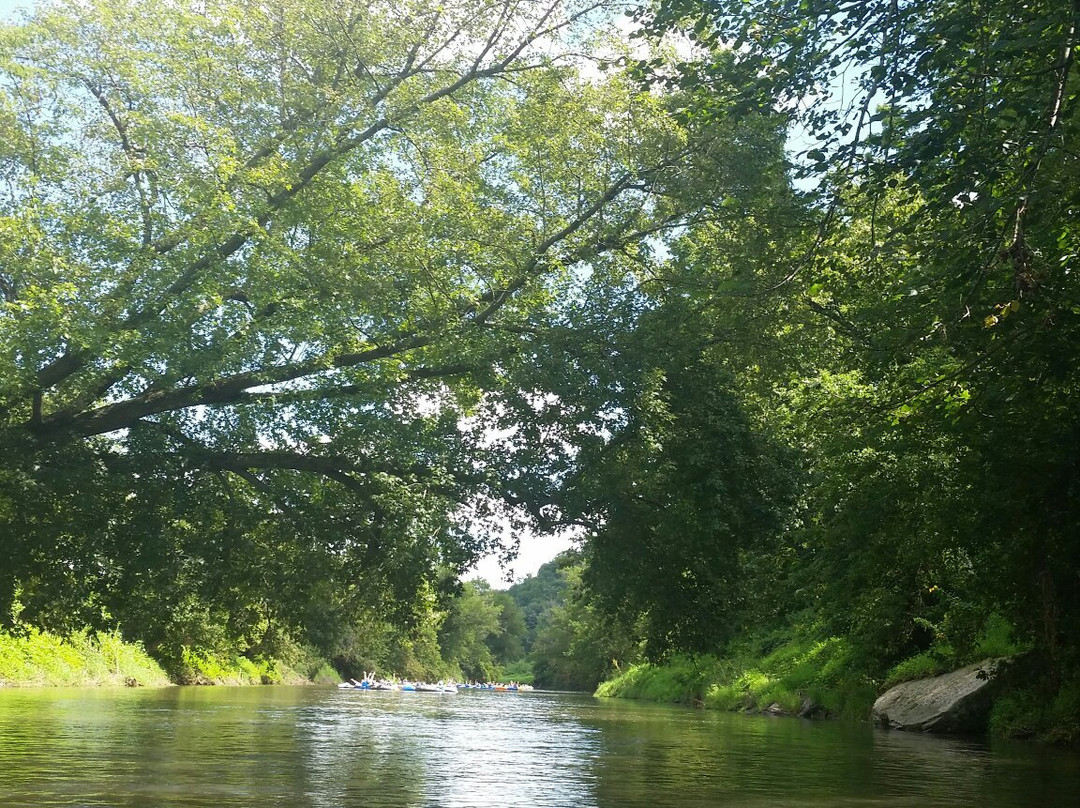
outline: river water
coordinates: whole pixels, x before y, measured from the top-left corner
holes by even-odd
[[[467,692],[452,694],[365,692],[312,687],[0,690],[0,806],[266,807],[388,808],[548,806],[555,808],[624,808],[628,806],[722,806],[790,808],[816,806],[949,806],[1071,808],[1080,804],[1080,751],[889,732],[862,725],[728,714],[562,694]]]

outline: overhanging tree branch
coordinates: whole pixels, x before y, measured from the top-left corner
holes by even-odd
[[[210,382],[165,390],[149,390],[140,395],[81,413],[53,413],[34,428],[39,439],[50,440],[66,435],[88,437],[131,427],[142,418],[161,413],[200,406],[235,405],[253,388],[275,385],[315,376],[326,371],[344,369],[396,357],[433,345],[461,328],[481,327],[531,281],[544,273],[546,261],[554,248],[568,239],[600,214],[624,191],[666,167],[666,163],[643,171],[623,173],[616,177],[602,193],[572,220],[540,242],[516,279],[502,288],[484,293],[475,302],[464,305],[457,321],[448,323],[444,329],[424,334],[416,333],[400,335],[392,342],[355,352],[331,353],[305,361],[240,373]],[[587,245],[573,259],[592,253],[605,245]]]
[[[270,195],[263,210],[248,227],[234,232],[211,247],[179,273],[178,277],[158,294],[152,305],[131,312],[113,329],[115,333],[134,331],[158,317],[173,300],[186,291],[210,268],[230,258],[250,243],[253,237],[265,231],[272,217],[307,188],[316,177],[334,161],[354,151],[384,131],[413,117],[419,110],[453,94],[468,85],[484,79],[496,77],[509,68],[528,47],[543,37],[551,35],[600,7],[602,3],[590,5],[564,20],[546,25],[559,4],[555,2],[549,6],[533,30],[493,64],[482,66],[483,56],[492,50],[493,42],[485,47],[480,57],[452,82],[428,92],[418,99],[363,126],[358,120],[341,127],[331,147],[317,152],[298,168],[291,183]],[[41,391],[56,387],[83,369],[94,357],[84,348],[74,344],[37,373],[37,386]],[[389,84],[375,94],[373,106],[379,104],[409,79],[418,74],[459,35],[460,31],[417,63],[417,53],[421,40],[417,39],[405,60],[405,64]],[[277,152],[277,146],[285,140],[283,130],[246,161],[257,165]],[[176,235],[159,240],[152,250],[159,255],[169,253],[183,242],[183,237]],[[120,380],[124,374],[114,371],[104,378]],[[238,173],[228,188],[234,189],[242,174]]]

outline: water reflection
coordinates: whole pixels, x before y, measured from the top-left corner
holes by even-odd
[[[1076,751],[1048,750],[1028,744],[988,744],[977,739],[943,738],[877,730],[869,726],[685,710],[675,715],[668,709],[632,705],[593,714],[604,728],[603,737],[607,746],[599,776],[598,792],[600,805],[707,806],[876,806],[934,808],[974,805],[1004,807],[1074,805],[1080,786],[1080,756]]]
[[[314,805],[390,805],[475,806],[594,806],[591,791],[591,770],[595,754],[594,731],[552,713],[543,701],[509,694],[464,693],[453,696],[438,694],[344,692],[338,696],[332,710],[337,716],[329,721],[321,708],[308,721],[311,779],[316,784]],[[413,790],[403,793],[401,784],[412,784]]]
[[[733,715],[554,694],[489,694],[372,693],[308,688],[175,688],[159,690],[0,690],[0,806],[216,806],[292,806],[318,808],[480,808],[514,806],[568,808],[623,808],[627,806],[948,806],[978,804],[992,808],[1071,805],[1080,786],[1080,757],[1077,752],[880,732],[864,726]]]
[[[1051,806],[1076,804],[1080,775],[1080,757],[1075,750],[1066,750],[1032,744],[959,737],[934,737],[909,733],[880,731],[873,734],[876,777],[881,782],[904,782],[914,804],[937,806],[983,803],[1016,806],[1042,805]],[[1074,796],[1066,798],[1067,790],[1071,790]]]

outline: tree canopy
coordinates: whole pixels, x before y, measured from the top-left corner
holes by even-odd
[[[1073,665],[1080,591],[1075,573],[1076,464],[1077,218],[1078,138],[1076,49],[1080,10],[1076,2],[865,2],[708,2],[664,0],[639,12],[646,34],[688,36],[699,48],[677,71],[642,59],[635,68],[656,85],[696,87],[689,113],[706,118],[755,109],[773,111],[791,121],[794,173],[807,200],[805,237],[781,276],[755,269],[771,294],[749,313],[726,311],[713,327],[767,335],[749,352],[731,341],[724,347],[750,398],[768,408],[766,429],[805,454],[800,509],[771,558],[801,592],[836,605],[821,608],[835,629],[853,632],[886,661],[929,644],[970,644],[988,615],[1000,610],[1063,671]],[[701,260],[700,237],[688,239],[686,254],[701,273],[714,262]]]
[[[410,604],[428,583],[439,586],[499,543],[505,519],[540,518],[581,434],[597,434],[619,406],[620,381],[588,387],[594,370],[570,356],[584,344],[596,346],[635,308],[642,267],[672,232],[709,213],[703,203],[742,186],[753,165],[732,161],[721,138],[777,139],[777,129],[744,124],[694,131],[672,114],[670,99],[644,91],[621,71],[586,71],[578,49],[603,38],[618,4],[573,1],[409,3],[99,1],[48,5],[23,23],[0,29],[0,154],[5,182],[0,198],[0,327],[6,349],[0,363],[0,515],[7,535],[0,577],[0,615],[56,625],[128,621],[156,638],[186,610],[220,610],[244,632],[275,618],[300,623],[366,604]],[[708,165],[709,193],[688,179]]]
[[[122,625],[156,649],[213,643],[220,635],[257,649],[290,632],[351,661],[396,659],[401,670],[459,669],[481,677],[528,649],[541,679],[591,684],[629,658],[717,650],[747,631],[799,630],[852,643],[851,663],[872,678],[913,653],[960,661],[996,626],[1048,659],[1051,684],[1075,670],[1080,647],[1078,370],[1078,3],[932,0],[667,0],[630,6],[609,0],[399,2],[69,0],[0,29],[0,531],[0,622],[58,627]],[[510,553],[524,524],[580,530],[580,554],[510,596],[459,582],[482,552]]]

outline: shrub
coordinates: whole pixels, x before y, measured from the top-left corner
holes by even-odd
[[[1074,744],[1080,741],[1080,681],[1071,681],[1063,684],[1052,694],[1043,693],[1035,686],[1028,686],[1009,691],[996,699],[991,712],[990,730],[993,734],[1010,738],[1021,738],[1036,737],[1050,743]]]
[[[316,684],[334,684],[341,681],[341,676],[328,662],[324,662],[310,677],[312,682]]]
[[[707,690],[719,677],[722,664],[717,658],[710,656],[680,656],[672,657],[662,664],[645,663],[634,665],[615,678],[601,684],[596,692],[597,696],[628,698],[671,703],[702,703]]]
[[[141,645],[124,641],[119,633],[92,633],[83,631],[64,638],[29,627],[20,637],[0,632],[0,682],[19,685],[49,686],[122,685],[133,681],[143,685],[168,685],[168,678],[160,666],[150,658]]]
[[[1012,624],[999,614],[995,612],[988,616],[977,639],[974,661],[990,657],[1010,657],[1019,655],[1030,649],[1030,645],[1018,642],[1015,638]]]
[[[850,644],[838,638],[785,638],[776,631],[764,638],[745,638],[740,644],[730,647],[728,656],[673,657],[662,664],[638,664],[598,688],[597,695],[670,702],[699,703],[710,709],[735,710],[763,709],[776,702],[785,712],[797,713],[808,697],[835,716],[863,719],[867,717],[876,694],[874,683],[854,670]]]
[[[513,681],[524,684],[533,684],[535,680],[535,673],[531,662],[527,659],[523,659],[503,666],[500,670],[497,678],[502,681]]]
[[[900,662],[891,669],[886,676],[884,687],[887,689],[903,682],[931,677],[945,672],[949,667],[942,658],[931,652],[923,652]]]
[[[707,691],[703,699],[703,704],[706,708],[731,711],[753,708],[753,701],[746,691],[732,684],[713,684]]]

